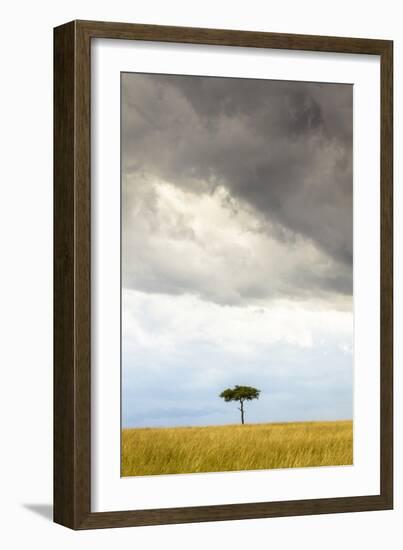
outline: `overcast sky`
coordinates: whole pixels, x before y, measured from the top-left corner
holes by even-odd
[[[222,424],[239,422],[237,404],[223,402],[217,395],[229,385],[253,385],[261,390],[261,398],[246,405],[246,422],[260,422],[352,418],[352,352],[353,334],[352,295],[352,85],[124,73],[122,81],[122,426],[165,426]]]

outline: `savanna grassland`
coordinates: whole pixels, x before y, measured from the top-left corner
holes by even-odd
[[[308,422],[265,424],[254,424],[196,427],[158,428],[145,428],[123,429],[122,434],[122,476],[140,476],[149,475],[247,470],[345,465],[351,465],[353,461],[353,421],[333,421],[331,422]]]

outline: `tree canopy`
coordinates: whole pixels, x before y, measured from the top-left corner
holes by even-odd
[[[233,401],[250,400],[259,398],[260,390],[253,387],[247,386],[241,386],[237,385],[233,388],[228,388],[221,392],[220,397],[224,399],[226,402]]]

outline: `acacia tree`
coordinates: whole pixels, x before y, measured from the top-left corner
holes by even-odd
[[[234,388],[228,388],[221,392],[222,393],[218,396],[222,398],[227,402],[233,401],[237,401],[240,403],[240,407],[238,407],[241,413],[241,421],[244,425],[244,401],[250,401],[254,399],[258,399],[261,391],[253,387],[236,385]]]

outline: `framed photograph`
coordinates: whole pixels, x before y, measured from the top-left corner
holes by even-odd
[[[393,248],[392,244],[393,132],[393,42],[380,40],[81,21],[72,21],[54,30],[54,521],[74,529],[116,527],[391,509],[393,505]]]

